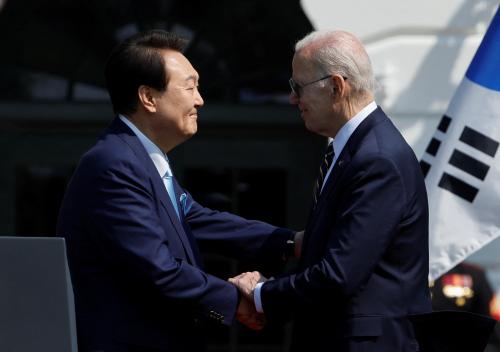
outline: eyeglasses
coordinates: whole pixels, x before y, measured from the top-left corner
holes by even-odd
[[[328,75],[313,81],[300,85],[293,80],[293,78],[290,78],[289,80],[289,84],[292,91],[298,97],[300,97],[301,91],[304,87],[308,86],[315,83],[326,79],[331,77],[332,75],[330,74]]]
[[[289,80],[289,84],[292,91],[298,97],[300,97],[301,93],[301,90],[305,87],[315,83],[326,79],[331,77],[333,75],[331,74],[328,75],[313,81],[306,83],[302,85],[297,84],[291,77]],[[343,77],[344,80],[347,80],[347,77]]]

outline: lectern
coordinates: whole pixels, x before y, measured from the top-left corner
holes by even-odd
[[[66,256],[64,239],[60,238],[26,237],[0,237],[0,352],[37,352],[41,351],[60,352],[77,352],[76,329],[73,294]]]

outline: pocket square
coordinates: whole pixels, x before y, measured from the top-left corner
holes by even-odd
[[[190,209],[192,205],[192,199],[189,197],[188,197],[186,193],[182,193],[179,200],[181,205],[184,216],[186,216]]]

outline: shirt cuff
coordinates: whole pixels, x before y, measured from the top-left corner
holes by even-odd
[[[254,301],[255,307],[257,312],[262,313],[264,313],[262,305],[261,296],[261,288],[264,283],[265,282],[261,282],[257,284],[254,289]]]

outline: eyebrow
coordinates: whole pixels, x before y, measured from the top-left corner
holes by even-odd
[[[185,80],[186,81],[192,80],[195,81],[199,80],[199,77],[196,75],[192,75],[188,76]]]

